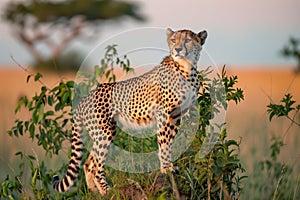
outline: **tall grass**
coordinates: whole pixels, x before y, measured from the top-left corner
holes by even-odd
[[[240,156],[240,149],[246,141],[228,139],[226,126],[221,126],[221,134],[217,135],[209,134],[206,129],[213,114],[219,110],[212,110],[211,93],[217,94],[213,82],[219,80],[210,80],[205,75],[209,71],[203,71],[198,75],[204,85],[204,89],[198,100],[198,104],[200,113],[199,128],[192,143],[184,154],[173,163],[180,169],[176,174],[161,175],[159,171],[154,171],[147,173],[131,173],[119,171],[109,167],[104,168],[109,182],[112,187],[111,191],[106,197],[90,192],[86,186],[83,173],[81,172],[75,185],[70,191],[64,194],[55,193],[51,187],[51,181],[53,174],[64,173],[67,165],[67,159],[61,159],[57,154],[69,155],[69,149],[62,144],[45,143],[45,138],[51,142],[51,138],[43,128],[43,124],[48,115],[58,116],[49,110],[42,112],[39,103],[29,109],[30,115],[27,121],[17,120],[9,132],[13,139],[22,138],[26,135],[34,142],[38,144],[39,151],[31,151],[32,146],[26,141],[31,153],[20,151],[16,156],[16,165],[13,173],[6,172],[1,181],[0,197],[10,199],[28,198],[41,199],[164,199],[290,199],[300,199],[299,188],[299,165],[287,163],[280,159],[282,151],[285,147],[282,138],[274,137],[270,140],[267,129],[251,130],[249,134],[255,132],[255,136],[260,138],[254,146],[253,151],[249,150],[247,155]],[[42,96],[38,93],[32,98],[22,98],[18,107],[26,108],[39,98],[45,98],[45,102],[49,103],[59,110],[60,118],[51,124],[57,128],[61,142],[68,143],[69,125],[70,121],[64,121],[70,118],[70,106],[72,102],[73,82],[62,82],[53,88],[45,87],[41,91],[46,96]],[[130,137],[119,130],[115,144],[131,152],[147,152],[157,149],[156,138],[154,137],[143,140],[134,137]],[[219,105],[226,107],[229,100],[237,103],[243,99],[243,90],[235,87],[237,76],[227,76],[224,68],[219,78],[226,89],[225,94],[226,100]],[[204,141],[207,137],[217,138],[217,144],[202,158],[197,155]],[[253,169],[245,168],[241,159],[256,157],[253,152],[257,151],[261,152],[262,147],[269,152],[265,158],[252,158]],[[97,80],[94,74],[88,85],[80,91],[86,93]],[[111,72],[107,73],[100,66],[96,71],[101,74],[114,74],[112,68],[105,68]],[[32,136],[32,129],[28,128],[32,122],[37,127],[42,127],[39,132],[35,131]],[[41,78],[41,74],[29,76],[37,81]],[[110,61],[106,59],[104,63],[108,66]],[[53,158],[46,159],[43,154]],[[33,115],[35,109],[38,115]],[[117,78],[112,75],[111,80]],[[300,139],[298,134],[296,139]],[[85,156],[89,155],[86,151]]]

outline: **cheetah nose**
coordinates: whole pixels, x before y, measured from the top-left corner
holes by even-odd
[[[178,53],[183,49],[181,48],[175,48],[175,51]]]

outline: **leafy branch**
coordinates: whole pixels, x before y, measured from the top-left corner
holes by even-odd
[[[294,124],[300,127],[300,122],[296,121],[295,119],[298,114],[300,110],[300,104],[296,105],[295,106],[296,101],[294,100],[292,95],[288,93],[289,94],[285,94],[281,101],[281,104],[277,104],[271,103],[266,107],[268,107],[267,111],[269,114],[269,120],[271,121],[274,116],[280,117],[284,117],[291,121]],[[290,113],[293,112],[293,114]]]
[[[227,76],[225,68],[225,64],[222,69],[222,80],[226,93],[226,100],[231,101],[229,100],[233,100],[236,104],[240,102],[242,100],[244,100],[244,96],[242,88],[234,87],[235,85],[238,81],[238,77],[235,75],[231,76]]]
[[[87,94],[88,92],[99,84],[99,80],[104,76],[109,81],[115,81],[115,66],[120,66],[126,73],[133,70],[129,65],[130,63],[128,57],[119,57],[117,52],[116,45],[111,45],[106,48],[106,53],[99,66],[95,66],[95,70],[93,74],[79,73],[83,81],[76,85],[74,81],[66,81],[62,80],[55,86],[49,87],[42,82],[43,75],[40,73],[33,74],[26,68],[22,66],[15,61],[19,67],[29,74],[26,79],[27,84],[38,81],[41,85],[40,91],[31,97],[24,96],[20,98],[15,109],[16,114],[23,110],[30,113],[30,117],[24,120],[16,119],[13,127],[8,132],[9,136],[19,137],[28,134],[31,139],[36,141],[37,145],[43,148],[46,155],[53,156],[59,154],[62,148],[63,142],[71,140],[71,134],[70,127],[72,120],[72,108],[74,105],[75,93],[77,96],[80,91]],[[29,195],[24,193],[24,184],[23,175],[25,171],[24,165],[28,165],[32,175],[30,187],[36,199],[58,199],[51,194],[49,188],[53,171],[48,169],[44,162],[39,163],[36,155],[27,155],[23,152],[19,152],[15,155],[20,157],[21,163],[19,166],[20,173],[16,175],[13,179],[8,176],[2,182],[0,188],[0,198],[3,197],[13,199],[19,199],[21,196],[26,197]],[[70,197],[79,195],[77,193],[69,193]],[[63,165],[62,169],[67,166]]]

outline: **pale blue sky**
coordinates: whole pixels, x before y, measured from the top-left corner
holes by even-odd
[[[147,27],[157,27],[162,30],[168,27],[175,29],[187,28],[197,32],[204,29],[208,31],[209,35],[205,46],[205,50],[212,58],[215,63],[219,65],[225,64],[239,66],[258,65],[278,65],[293,64],[295,61],[286,59],[280,56],[279,52],[283,46],[287,43],[289,37],[292,36],[300,38],[300,0],[266,0],[262,1],[254,0],[184,0],[175,0],[171,1],[163,0],[134,0],[140,4],[141,12],[149,19],[144,23],[138,23],[131,20],[124,20],[120,23],[116,24],[108,24],[102,27],[98,39],[90,43],[83,44],[76,42],[69,48],[82,48],[87,55],[98,44],[106,40],[112,35],[118,34],[124,31],[129,31],[136,28]],[[0,42],[0,64],[5,64],[12,65],[11,55],[20,63],[30,63],[31,57],[26,51],[22,44],[15,40],[8,25],[1,21],[0,24],[1,35]],[[161,30],[162,36],[157,36],[157,34],[148,34],[144,31],[144,35],[137,35],[139,41],[146,40],[165,44],[164,34]],[[0,0],[0,9],[9,0]],[[134,44],[134,38],[130,38]]]

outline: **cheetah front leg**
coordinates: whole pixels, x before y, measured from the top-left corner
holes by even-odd
[[[178,127],[176,125],[175,120],[171,117],[165,114],[161,114],[163,115],[159,116],[158,123],[158,130],[157,137],[159,148],[159,152],[158,154],[160,162],[161,172],[165,174],[168,171],[173,172],[175,171],[173,167],[171,156],[171,151],[172,145],[174,138],[178,131]]]

